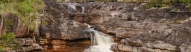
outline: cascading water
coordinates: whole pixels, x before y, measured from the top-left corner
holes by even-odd
[[[85,31],[88,32],[94,33],[91,35],[91,39],[92,45],[91,44],[90,48],[84,50],[84,52],[114,52],[110,50],[111,45],[115,43],[114,42],[111,36],[105,34],[96,30],[93,29],[95,28],[90,28],[89,24],[88,27]],[[67,8],[68,10],[67,9],[68,13],[75,13],[75,11],[78,11],[79,12],[77,8],[75,7],[78,6],[76,5],[81,6],[81,13],[84,13],[85,9],[85,7],[79,4],[73,3],[68,3],[65,5],[69,7]]]
[[[94,36],[93,38],[91,34],[91,39],[94,39],[90,41],[93,43],[90,47],[90,48],[84,50],[84,52],[114,52],[110,50],[111,45],[115,43],[114,42],[111,36],[109,36],[103,33],[96,30],[93,29],[95,28],[89,28],[84,31],[91,32],[92,32]]]

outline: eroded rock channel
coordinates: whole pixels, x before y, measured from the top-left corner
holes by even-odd
[[[44,25],[40,24],[39,31],[39,35],[37,39],[38,44],[42,45],[43,51],[53,51],[68,52],[66,51],[75,52],[82,52],[87,48],[90,46],[90,37],[89,33],[83,31],[87,28],[87,24],[90,25],[96,29],[96,30],[114,37],[116,44],[112,45],[110,49],[114,51],[115,52],[191,52],[191,20],[191,13],[183,10],[184,11],[173,11],[173,9],[177,9],[182,10],[181,8],[167,7],[169,8],[159,8],[149,9],[143,6],[145,4],[143,3],[130,3],[110,2],[106,3],[102,2],[98,2],[76,3],[61,3],[50,0],[46,0],[48,1],[45,1],[46,7],[45,12],[50,16],[41,18],[41,22],[44,21],[48,22],[48,25]],[[20,28],[23,29],[25,28]],[[23,39],[18,39],[21,40]]]

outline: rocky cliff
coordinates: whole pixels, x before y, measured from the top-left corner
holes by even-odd
[[[45,11],[47,16],[40,19],[41,23],[38,28],[39,32],[39,36],[37,36],[38,41],[44,48],[49,47],[50,43],[54,51],[60,49],[58,50],[67,49],[72,49],[68,47],[72,45],[80,46],[73,49],[76,49],[81,48],[80,52],[82,51],[89,46],[90,42],[86,41],[90,38],[89,33],[83,31],[87,28],[87,24],[91,25],[99,31],[110,35],[114,37],[115,39],[119,39],[115,42],[118,44],[113,45],[111,49],[114,51],[119,52],[132,52],[130,51],[137,52],[159,52],[157,51],[166,52],[190,52],[191,50],[190,40],[191,36],[191,13],[184,9],[186,7],[176,8],[175,6],[169,7],[155,8],[149,9],[145,7],[145,3],[130,3],[110,2],[106,3],[102,2],[74,3],[62,3],[50,0],[46,0],[48,1],[45,1],[46,7]],[[20,23],[18,19],[12,19],[15,21],[14,24],[14,31],[18,37],[26,37],[23,35],[27,35],[32,36],[36,33],[34,33],[27,31],[27,27],[26,27]],[[2,29],[1,34],[4,33],[5,28],[4,25],[1,25],[0,29]],[[82,48],[81,46],[75,44],[79,44],[84,46]],[[1,24],[4,22],[1,19]],[[41,22],[45,22],[47,24],[45,24]],[[181,5],[179,6],[185,6],[183,5],[179,4]],[[82,40],[80,39],[86,39],[86,40]],[[78,43],[74,43],[77,41]],[[177,10],[179,11],[174,11]]]

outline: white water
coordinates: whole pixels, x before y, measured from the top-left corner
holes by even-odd
[[[66,10],[70,13],[73,13],[77,11],[78,12],[80,12],[76,7],[76,6],[80,6],[81,7],[81,13],[84,13],[85,9],[85,7],[83,5],[75,3],[68,3],[64,4],[69,7],[67,9],[69,10]]]
[[[91,40],[93,44],[93,45],[89,47],[89,48],[84,50],[84,52],[114,52],[110,50],[111,45],[114,44],[112,37],[107,35],[103,33],[93,29],[94,28],[91,28],[85,31],[92,32],[93,32],[94,37],[91,36],[91,38],[94,40]]]

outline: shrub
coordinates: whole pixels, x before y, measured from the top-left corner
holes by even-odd
[[[15,15],[20,19],[22,23],[26,25],[26,26],[30,28],[30,30],[36,30],[37,29],[37,25],[36,22],[39,18],[42,13],[44,7],[44,3],[43,0],[0,0],[1,4],[0,2],[0,15],[7,14],[7,13],[11,13]]]
[[[4,49],[4,47],[2,46],[0,46],[0,51],[3,51]]]
[[[142,2],[142,0],[123,0],[123,2]]]
[[[2,36],[2,40],[3,46],[7,46],[8,47],[13,46],[10,44],[16,43],[16,39],[14,33],[8,33]]]
[[[155,7],[161,7],[162,5],[162,0],[149,0],[147,6],[148,8]]]

